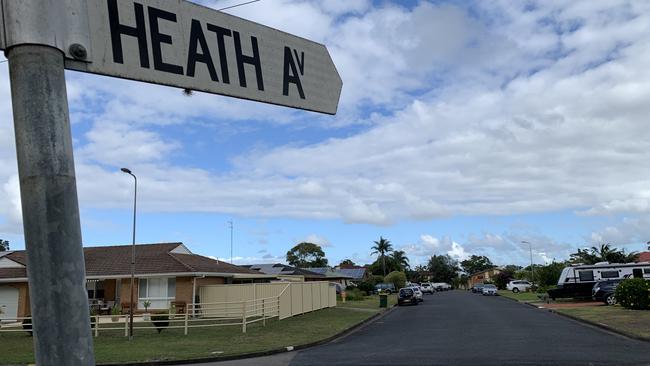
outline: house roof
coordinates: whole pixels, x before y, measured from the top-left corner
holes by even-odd
[[[252,270],[258,271],[265,274],[274,275],[301,275],[307,278],[325,278],[325,275],[314,272],[308,270],[302,269],[279,263],[273,264],[259,264],[245,265],[244,267],[250,268]]]
[[[650,262],[650,251],[645,251],[647,252],[643,252],[639,253],[639,258],[638,256],[637,262]]]
[[[500,270],[502,269],[497,266],[490,268],[485,270],[473,273],[469,276],[471,277],[482,274],[489,272],[498,271],[502,271]]]
[[[260,273],[249,269],[191,253],[182,243],[159,243],[155,244],[139,244],[135,246],[135,272],[136,276],[159,274],[189,273],[212,274],[227,274],[240,275],[237,277],[260,275]],[[89,247],[84,248],[84,253],[86,273],[87,277],[115,277],[131,275],[131,245],[117,245],[115,246]],[[26,268],[0,268],[0,280],[15,278],[27,278]],[[12,252],[3,257],[23,265],[27,266],[26,252],[21,250]]]
[[[306,270],[324,275],[329,278],[336,278],[353,279],[353,277],[340,272],[341,271],[336,271],[328,267],[312,267],[310,268],[303,268],[301,269]]]
[[[362,267],[358,268],[341,268],[337,271],[342,274],[350,277],[355,280],[361,280],[365,277],[366,268]]]

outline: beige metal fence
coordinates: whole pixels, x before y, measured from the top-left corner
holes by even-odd
[[[201,303],[189,304],[185,314],[166,313],[162,314],[138,314],[134,316],[134,330],[163,328],[168,329],[183,329],[186,336],[191,328],[229,326],[239,326],[245,333],[249,324],[260,322],[265,326],[267,320],[273,318],[282,319],[312,311],[336,306],[336,294],[335,287],[326,282],[306,282],[302,283],[282,283],[204,286],[200,288]],[[124,336],[128,336],[129,315],[91,315],[92,331],[95,336],[108,332],[123,332]],[[31,317],[20,317],[5,319],[0,318],[0,332],[18,332],[31,331]],[[22,324],[27,320],[29,324]]]
[[[284,319],[293,316],[329,307],[336,307],[336,289],[327,282],[278,282],[280,283],[256,284],[228,285],[216,285],[202,286],[199,291],[201,302],[213,303],[214,302],[236,302],[256,300],[260,298],[277,296],[279,300],[279,319]]]

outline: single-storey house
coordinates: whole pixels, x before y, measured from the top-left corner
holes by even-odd
[[[344,264],[334,268],[334,271],[346,276],[350,277],[352,282],[361,282],[367,280],[369,276],[369,272],[367,271],[366,267],[361,266],[349,265]]]
[[[489,269],[471,274],[467,284],[467,288],[473,287],[473,285],[483,283],[489,282],[493,282],[495,277],[501,272],[501,269],[497,267],[494,267]]]
[[[328,279],[325,275],[302,269],[279,263],[273,264],[261,264],[243,265],[241,266],[264,274],[276,276],[279,280],[296,282],[317,281],[324,281]]]
[[[340,284],[342,287],[344,289],[353,282],[353,278],[352,277],[341,272],[333,269],[329,267],[313,267],[309,268],[303,268],[301,269],[321,274],[325,276],[327,281]]]
[[[183,243],[161,243],[157,244],[138,244],[135,248],[135,282],[134,291],[137,302],[133,305],[137,313],[144,310],[143,302],[149,301],[151,310],[168,309],[172,304],[176,305],[182,310],[183,306],[195,302],[200,302],[198,296],[200,287],[205,285],[258,282],[268,282],[276,277],[221,261],[192,253]],[[86,275],[86,288],[88,293],[89,305],[98,304],[104,306],[121,305],[125,313],[130,303],[131,255],[132,245],[113,246],[89,247],[84,248]],[[0,259],[0,307],[3,311],[2,318],[30,316],[30,311],[27,270],[28,262],[25,250],[2,252]]]

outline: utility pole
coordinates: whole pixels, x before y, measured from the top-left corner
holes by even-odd
[[[94,365],[93,340],[91,331],[76,183],[71,132],[64,71],[64,52],[54,47],[37,44],[20,44],[9,48],[6,53],[9,63],[13,111],[26,252],[29,259],[28,271],[31,314],[33,319],[34,344],[36,365]],[[17,4],[12,1],[3,4]]]
[[[533,262],[532,249],[532,245],[530,242],[526,241],[522,241],[523,244],[527,244],[529,245],[530,255],[530,259],[531,277],[531,282],[534,282],[534,273]]]
[[[233,222],[231,219],[229,222],[228,220],[230,231],[230,263],[233,264]]]

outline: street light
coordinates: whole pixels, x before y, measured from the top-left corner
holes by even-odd
[[[529,245],[530,253],[530,259],[531,277],[531,282],[535,283],[534,282],[534,275],[533,262],[532,249],[532,245],[530,242],[526,241],[522,241],[523,244],[527,244]]]
[[[134,293],[134,286],[135,264],[135,246],[136,224],[137,193],[137,177],[129,169],[125,168],[121,168],[121,171],[132,176],[134,179],[135,184],[134,191],[133,221],[132,236],[132,247],[131,270],[131,276],[130,289],[131,293],[130,297],[129,316],[129,340],[133,340],[133,329]]]

